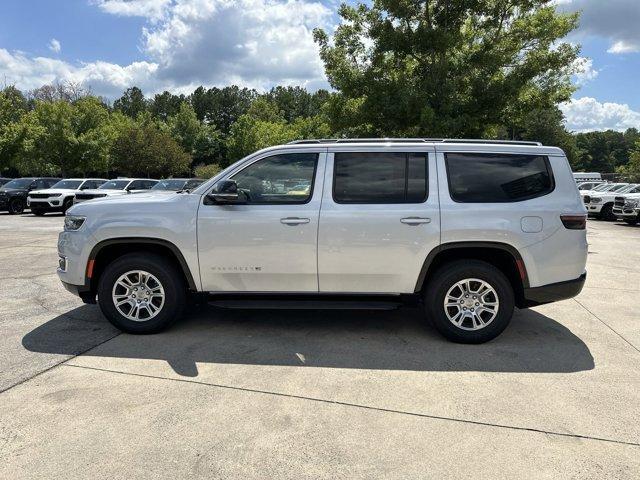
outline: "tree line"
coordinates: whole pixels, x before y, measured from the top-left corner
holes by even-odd
[[[208,176],[257,149],[298,139],[333,137],[430,137],[534,140],[563,148],[575,170],[615,172],[640,181],[640,135],[637,129],[572,134],[565,129],[559,104],[570,99],[575,89],[570,76],[575,73],[579,47],[561,40],[578,25],[578,14],[559,13],[549,0],[476,1],[416,0],[374,0],[371,5],[341,6],[338,13],[343,20],[331,37],[319,28],[313,32],[331,89],[311,92],[301,87],[279,86],[263,92],[233,85],[221,88],[198,87],[188,95],[178,95],[167,91],[148,97],[134,85],[112,103],[93,95],[81,85],[70,83],[48,85],[25,93],[10,85],[0,92],[0,174],[127,175],[160,177],[192,174]]]

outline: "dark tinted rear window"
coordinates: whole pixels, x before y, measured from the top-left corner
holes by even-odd
[[[554,186],[550,167],[547,156],[498,154],[456,153],[447,153],[445,156],[448,175],[450,195],[456,202],[481,203],[514,202],[542,196],[552,191]]]
[[[397,203],[423,203],[427,196],[427,153],[386,152],[344,152],[334,154],[334,200],[338,203],[365,203],[374,204]]]

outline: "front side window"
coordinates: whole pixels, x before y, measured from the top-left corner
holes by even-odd
[[[342,152],[334,154],[334,180],[333,195],[335,203],[378,204],[411,203],[423,203],[427,197],[427,153],[387,152]]]
[[[125,189],[128,184],[129,184],[129,180],[112,180],[106,182],[99,187],[99,189],[104,190],[120,190]]]
[[[474,203],[496,203],[521,201],[549,194],[554,188],[553,178],[547,157],[538,155],[528,155],[489,153],[446,153],[445,159],[448,176],[450,196],[455,202]]]
[[[264,158],[251,165],[229,178],[236,182],[239,191],[245,196],[247,204],[295,204],[306,203],[311,199],[313,188],[313,183],[318,157],[318,153],[292,153],[276,155]]]

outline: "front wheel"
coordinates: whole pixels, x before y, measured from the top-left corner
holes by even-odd
[[[8,212],[11,214],[22,214],[24,211],[25,207],[25,203],[23,199],[19,198],[13,198],[9,203],[9,207]]]
[[[624,221],[626,223],[633,226],[637,224],[639,221],[638,216],[631,218],[625,218]]]
[[[137,334],[157,333],[168,327],[182,315],[186,300],[186,287],[182,273],[171,263],[158,255],[133,253],[120,257],[107,266],[99,281],[98,290],[98,303],[103,313],[113,325],[125,332]]]
[[[63,202],[62,209],[62,213],[66,213],[67,210],[72,206],[73,206],[73,197],[69,198],[66,198]]]
[[[44,209],[36,208],[32,207],[31,210],[32,213],[36,216],[44,216],[46,212]]]
[[[608,204],[603,206],[599,216],[602,220],[609,221],[611,221],[615,220],[615,216],[613,213],[613,206],[612,204]]]
[[[443,266],[436,272],[427,284],[425,295],[425,304],[426,314],[438,331],[449,340],[461,343],[484,343],[498,336],[508,325],[512,317],[515,303],[513,290],[509,281],[503,273],[491,264],[475,260],[461,260]]]

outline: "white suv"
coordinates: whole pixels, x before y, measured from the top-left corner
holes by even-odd
[[[159,180],[138,178],[120,178],[107,181],[96,189],[84,191],[75,195],[74,203],[78,203],[98,198],[117,196],[133,193],[139,193],[148,191],[158,183]]]
[[[91,304],[97,300],[105,316],[123,331],[139,333],[159,332],[179,317],[191,292],[230,306],[296,307],[344,306],[346,301],[363,308],[389,308],[411,298],[423,301],[426,317],[450,340],[477,344],[496,337],[509,323],[515,306],[522,308],[572,297],[580,292],[586,277],[586,213],[566,158],[560,149],[529,142],[506,142],[411,139],[381,140],[325,140],[305,141],[264,149],[239,161],[193,191],[170,195],[141,194],[77,204],[69,210],[58,244],[59,260],[58,274],[67,289]]]
[[[48,212],[64,212],[73,205],[75,195],[79,192],[92,189],[96,189],[106,182],[106,179],[93,179],[72,178],[61,180],[48,189],[31,191],[28,195],[27,204],[33,214],[37,216],[41,216]]]
[[[616,197],[622,195],[638,193],[640,192],[640,184],[621,184],[620,188],[614,188],[608,191],[600,192],[596,192],[592,191],[588,196],[583,197],[588,213],[589,214],[603,220],[615,220],[615,215],[613,211]]]

